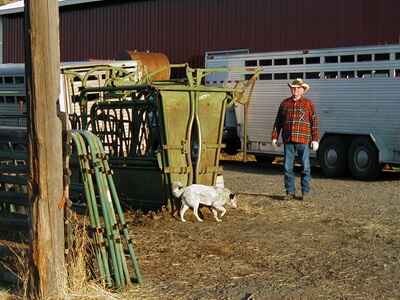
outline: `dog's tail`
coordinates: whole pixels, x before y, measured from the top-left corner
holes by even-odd
[[[184,191],[184,186],[181,182],[177,181],[178,182],[173,182],[172,187],[172,192],[173,196],[179,199],[182,195]]]

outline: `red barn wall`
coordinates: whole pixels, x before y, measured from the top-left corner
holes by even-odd
[[[61,57],[62,61],[75,61],[91,59],[120,59],[126,49],[136,49],[142,51],[163,52],[175,63],[189,62],[197,67],[202,65],[205,51],[247,48],[252,52],[287,50],[398,43],[400,34],[400,19],[398,15],[400,8],[400,1],[396,0],[304,0],[300,1],[286,0],[145,0],[139,1],[109,1],[61,8],[60,21]],[[24,62],[23,39],[23,14],[3,16],[4,43],[3,62]]]

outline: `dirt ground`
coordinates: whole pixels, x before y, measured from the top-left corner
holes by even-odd
[[[226,186],[239,193],[239,209],[229,209],[222,223],[216,223],[207,210],[203,210],[205,222],[201,223],[196,222],[190,210],[187,214],[188,223],[182,223],[167,214],[136,219],[130,228],[135,235],[136,250],[145,282],[142,286],[136,286],[123,296],[128,299],[296,299],[300,298],[317,299],[400,299],[400,293],[400,173],[385,173],[380,180],[372,182],[361,182],[346,178],[333,180],[322,177],[318,169],[313,170],[313,199],[307,202],[282,200],[283,192],[281,166],[250,163],[224,162],[224,177]],[[245,193],[262,193],[261,197]]]

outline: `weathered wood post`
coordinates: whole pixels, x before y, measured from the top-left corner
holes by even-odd
[[[29,111],[28,128],[28,143],[30,172],[28,188],[29,197],[32,202],[31,224],[32,228],[32,254],[30,290],[30,294],[46,298],[62,298],[66,280],[64,265],[64,229],[63,210],[57,207],[63,196],[62,126],[57,114],[57,103],[59,94],[60,62],[58,0],[24,0],[25,6],[25,44],[26,74],[26,87]]]

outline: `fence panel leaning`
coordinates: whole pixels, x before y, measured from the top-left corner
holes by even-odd
[[[96,136],[89,132],[85,131],[79,132],[74,130],[71,134],[71,140],[76,150],[79,161],[84,190],[91,226],[91,230],[94,234],[94,244],[97,263],[100,276],[105,283],[109,286],[114,286],[120,288],[130,284],[132,280],[141,283],[142,279],[137,260],[134,252],[131,234],[129,235],[127,226],[113,179],[101,141]],[[131,278],[125,252],[129,253],[129,257],[132,262],[135,277]]]

